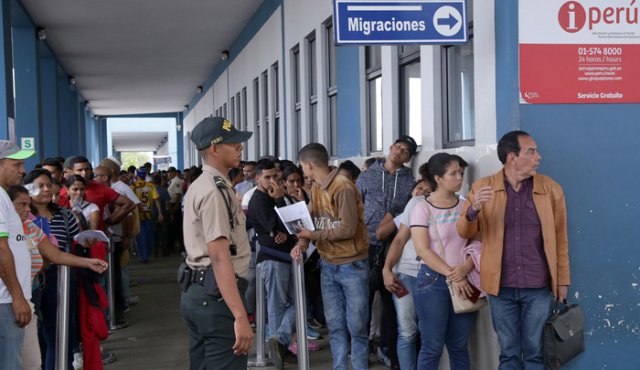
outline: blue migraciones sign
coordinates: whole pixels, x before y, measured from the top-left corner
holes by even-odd
[[[361,0],[334,0],[334,21],[337,44],[461,44],[468,43],[466,11],[466,0],[415,0],[393,1]]]

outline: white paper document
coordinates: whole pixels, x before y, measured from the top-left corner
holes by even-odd
[[[283,207],[274,207],[276,212],[291,235],[295,235],[297,232],[297,227],[305,228],[313,231],[315,228],[306,204],[304,201],[300,201],[291,205]]]
[[[81,244],[88,240],[90,240],[94,239],[98,241],[109,242],[109,238],[102,231],[98,230],[86,230],[81,232],[74,237],[74,240]]]

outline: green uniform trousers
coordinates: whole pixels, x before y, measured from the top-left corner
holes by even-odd
[[[234,370],[247,369],[248,356],[235,356],[232,349],[235,342],[234,317],[223,299],[217,299],[208,294],[205,288],[197,284],[192,284],[181,296],[181,312],[183,320],[188,328],[189,336],[190,370],[200,370],[229,369]]]

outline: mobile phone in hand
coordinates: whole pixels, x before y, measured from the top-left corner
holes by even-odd
[[[401,298],[409,294],[409,292],[407,288],[399,281],[395,282],[401,287],[401,290],[395,293],[394,293],[397,298]]]
[[[478,300],[481,293],[479,289],[474,286],[473,284],[469,284],[472,288],[472,293],[470,297],[467,298],[473,303],[476,303]]]

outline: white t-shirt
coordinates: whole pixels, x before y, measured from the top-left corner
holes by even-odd
[[[410,237],[403,249],[402,256],[392,270],[396,273],[401,273],[416,277],[418,273],[420,262],[417,258],[417,254],[415,247],[411,238]],[[401,224],[408,228],[411,226],[410,221],[410,217],[416,205],[425,200],[425,196],[416,196],[409,200],[403,212],[394,219],[398,230]]]
[[[98,212],[100,211],[98,206],[94,203],[90,203],[85,201],[84,200],[81,206],[81,211],[83,216],[87,222],[88,223],[90,223],[91,215],[94,212]]]
[[[23,291],[24,296],[27,300],[31,300],[31,261],[30,252],[27,244],[22,222],[19,217],[6,191],[0,187],[0,237],[8,238],[8,244],[13,255],[17,279]],[[3,281],[0,279],[0,304],[12,303],[12,298]]]
[[[121,181],[117,181],[111,185],[111,188],[117,192],[121,195],[124,195],[132,201],[136,205],[140,203],[140,201],[133,190],[132,190],[130,186]]]
[[[250,200],[257,188],[257,186],[254,186],[254,187],[247,191],[243,196],[242,203],[241,201],[242,209],[244,210],[248,209],[248,205]]]
[[[179,201],[179,197],[183,195],[182,187],[184,182],[184,180],[183,180],[177,176],[176,176],[172,179],[171,179],[168,187],[167,190],[170,195],[171,199],[171,202],[175,202]]]
[[[139,199],[131,188],[122,181],[117,181],[111,185],[111,188],[120,194],[125,196],[132,201],[136,205],[140,203]],[[123,234],[122,223],[119,223],[110,227],[112,228],[113,240],[115,242],[120,242],[122,239],[121,235]],[[108,213],[108,208],[105,206],[105,213]],[[105,215],[106,219],[110,215]]]

